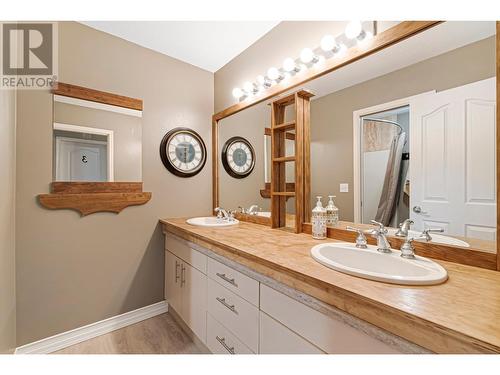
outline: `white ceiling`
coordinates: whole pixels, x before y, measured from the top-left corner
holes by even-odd
[[[81,23],[91,27],[116,36],[212,72],[215,72],[243,51],[277,25],[279,21],[208,21],[204,22],[194,21],[86,21]]]

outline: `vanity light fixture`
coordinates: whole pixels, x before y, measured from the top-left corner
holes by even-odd
[[[272,87],[272,82],[266,77],[262,76],[264,75],[260,75],[255,79],[257,79],[257,83],[263,88],[265,89],[270,87],[271,85]]]
[[[237,87],[235,88],[233,88],[232,93],[233,97],[237,99],[240,99],[243,95],[244,97],[244,91]]]
[[[247,81],[243,84],[243,88],[244,92],[248,95],[253,95],[257,93],[258,91],[258,90],[257,86],[253,83],[249,81]]]
[[[337,41],[333,35],[329,34],[326,34],[321,40],[320,45],[321,49],[325,52],[332,52],[334,56],[335,55],[342,55],[345,51],[347,48],[345,44],[337,42]]]
[[[267,73],[267,77],[271,80],[278,82],[282,80],[284,77],[282,73],[276,68],[274,67],[272,67],[268,69]]]
[[[355,39],[359,42],[365,41],[371,39],[374,35],[370,32],[365,31],[362,27],[362,23],[359,21],[350,21],[347,25],[345,30],[345,34],[348,39]]]
[[[292,73],[298,73],[301,69],[295,62],[292,58],[286,58],[283,62],[283,69],[287,72]]]
[[[301,51],[300,56],[301,61],[305,64],[314,63],[318,62],[319,59],[318,58],[310,48],[305,48]]]

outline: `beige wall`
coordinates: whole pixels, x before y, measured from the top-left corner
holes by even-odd
[[[210,153],[210,130],[213,107],[213,75],[203,70],[77,23],[70,22],[59,25],[59,77],[61,81],[143,99],[144,107],[142,126],[142,171],[145,190],[153,193],[152,199],[147,205],[127,208],[121,214],[100,213],[81,218],[77,213],[67,210],[51,211],[41,208],[36,201],[36,194],[47,192],[52,176],[52,129],[51,96],[48,92],[26,91],[18,92],[18,102],[16,231],[17,249],[17,344],[20,345],[163,300],[164,257],[163,248],[163,236],[157,219],[161,217],[205,215],[211,211],[211,170],[209,162],[200,174],[190,179],[182,179],[171,174],[162,166],[158,149],[163,135],[175,126],[191,127],[203,137]]]
[[[341,220],[354,221],[353,182],[353,113],[354,111],[432,90],[440,91],[495,76],[495,38],[491,37],[486,39],[385,75],[339,91],[312,101],[311,110],[311,192],[313,204],[315,195],[327,195],[332,194],[337,196],[335,201],[340,211]],[[349,183],[349,193],[339,193],[339,183]]]
[[[269,32],[215,73],[215,113],[237,102],[232,96],[232,88],[241,86],[245,81],[254,81],[258,75],[264,74],[270,66],[281,67],[284,59],[288,57],[297,58],[304,47],[315,48],[319,46],[321,38],[326,34],[339,35],[343,33],[347,22],[343,21],[285,21],[280,23]],[[398,23],[394,21],[377,21],[378,32],[382,32]]]
[[[15,154],[15,116],[16,96],[13,90],[0,90],[0,353],[9,352],[16,347],[16,301],[15,278]]]

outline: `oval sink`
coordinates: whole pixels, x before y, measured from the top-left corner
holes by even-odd
[[[324,265],[337,271],[355,276],[372,280],[404,285],[430,285],[442,283],[447,280],[447,272],[443,267],[427,258],[416,256],[416,259],[405,259],[400,256],[401,252],[394,249],[392,253],[381,253],[376,250],[376,246],[368,245],[368,249],[357,249],[353,243],[326,243],[314,246],[311,250],[311,255],[315,260]]]
[[[431,233],[432,241],[430,242],[445,244],[454,246],[467,247],[471,246],[466,242],[456,238],[438,234]],[[417,231],[411,230],[408,233],[410,238],[418,239],[421,233]],[[388,235],[394,236],[397,230],[398,229],[392,228],[388,228]]]
[[[240,222],[236,219],[233,219],[230,221],[226,219],[220,219],[216,217],[198,217],[194,218],[191,218],[186,220],[187,223],[191,225],[206,227],[224,227],[236,225]]]

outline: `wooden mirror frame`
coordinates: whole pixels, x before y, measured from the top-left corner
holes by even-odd
[[[79,212],[81,216],[84,216],[100,212],[110,212],[118,214],[127,207],[146,204],[152,197],[152,192],[143,192],[143,182],[75,182],[53,181],[50,185],[50,192],[46,194],[38,194],[38,201],[42,207],[53,210],[62,209],[71,209]],[[143,100],[66,83],[58,82],[50,92],[54,95],[74,99],[76,104],[80,101],[85,101],[103,105],[109,105],[129,110],[143,112]]]
[[[218,163],[219,151],[219,121],[290,90],[322,76],[330,73],[347,65],[391,46],[442,23],[444,21],[404,21],[385,31],[375,35],[369,48],[361,49],[355,46],[350,48],[343,58],[338,59],[326,60],[323,68],[315,71],[309,71],[302,75],[291,77],[287,85],[276,85],[266,90],[264,94],[233,105],[217,113],[212,116],[212,192],[213,208],[219,207],[219,167]],[[500,208],[497,202],[497,236],[496,253],[489,253],[469,248],[463,248],[432,243],[414,242],[417,254],[443,260],[494,270],[500,270],[500,243],[498,236],[500,225]],[[500,21],[496,21],[496,69],[497,93],[497,198],[500,194],[500,128],[500,109],[499,105],[500,87]],[[353,241],[356,235],[351,232],[336,228],[328,228],[328,237],[348,241]],[[240,215],[240,219],[270,226],[271,222],[266,218],[251,218],[247,215]],[[402,240],[391,236],[390,241],[393,247],[399,247]],[[307,223],[303,225],[302,231],[309,234],[312,226]]]

